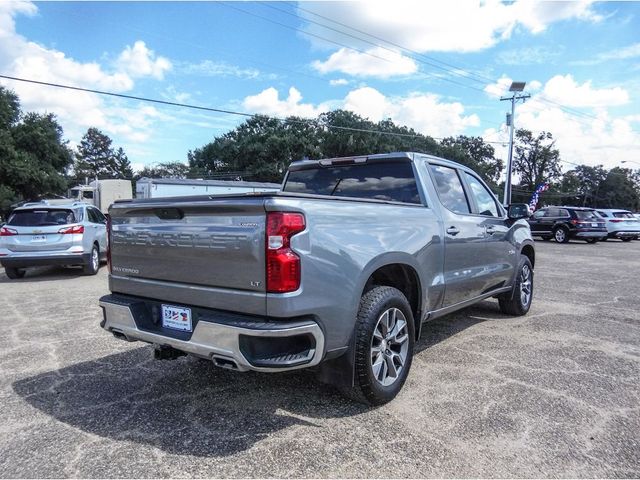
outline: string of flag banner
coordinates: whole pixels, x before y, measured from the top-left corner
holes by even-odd
[[[549,189],[550,186],[549,183],[541,183],[536,189],[531,198],[529,203],[529,207],[531,211],[535,211],[537,205],[539,200],[539,195],[543,192]]]

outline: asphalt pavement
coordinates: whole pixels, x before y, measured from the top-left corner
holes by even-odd
[[[186,356],[174,361],[153,361],[150,345],[119,341],[99,328],[101,313],[96,300],[107,291],[107,272],[104,266],[96,277],[84,277],[77,269],[41,268],[30,271],[24,279],[11,281],[0,272],[0,477],[634,477],[640,477],[640,242],[611,241],[599,244],[538,242],[533,306],[527,317],[511,318],[501,314],[494,299],[425,325],[407,384],[396,400],[380,408],[367,408],[344,399],[332,387],[318,383],[309,372],[278,374],[237,373],[218,369],[207,362]]]

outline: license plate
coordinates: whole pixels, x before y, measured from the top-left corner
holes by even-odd
[[[189,308],[185,308],[169,305],[162,304],[162,323],[163,327],[169,328],[177,330],[192,332],[192,322],[191,311]]]
[[[598,223],[592,223],[591,226],[594,227],[598,227]]]
[[[31,239],[32,242],[45,242],[46,240],[46,236],[44,235],[33,235]]]

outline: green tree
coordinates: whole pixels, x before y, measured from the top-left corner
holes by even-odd
[[[112,146],[112,139],[97,128],[91,127],[86,132],[77,148],[75,165],[74,166],[74,173],[71,184],[84,183],[86,177],[89,180],[97,178],[102,179],[129,178],[133,178],[133,172],[129,160],[121,147],[114,149]]]
[[[495,150],[493,146],[487,143],[480,137],[471,137],[460,135],[457,137],[447,137],[441,141],[442,148],[440,154],[446,158],[458,162],[471,168],[478,173],[495,189],[503,167],[503,162],[499,159],[495,158]]]
[[[152,166],[146,166],[134,176],[136,180],[140,178],[186,178],[190,176],[190,170],[189,166],[181,162],[168,162],[164,163],[159,163]]]
[[[599,186],[598,196],[595,201],[597,207],[604,208],[616,208],[627,209],[633,211],[640,209],[640,194],[635,180],[633,170],[616,167],[610,170]]]
[[[516,130],[516,139],[514,147],[513,166],[513,171],[520,175],[520,186],[528,190],[534,191],[537,186],[543,182],[552,183],[561,177],[560,158],[559,150],[555,149],[555,142],[550,132],[542,132],[535,136],[530,131],[523,129]]]
[[[63,131],[53,114],[42,114],[30,113],[22,114],[18,97],[12,92],[0,86],[0,207],[5,213],[11,204],[19,201],[30,200],[63,194],[66,188],[65,172],[72,163],[72,153],[63,137]]]

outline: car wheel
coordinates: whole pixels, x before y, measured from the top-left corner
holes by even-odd
[[[97,246],[94,245],[91,252],[88,262],[84,265],[83,270],[84,274],[89,275],[96,275],[98,272],[100,263],[99,256],[99,252]]]
[[[590,238],[585,240],[587,241],[585,242],[592,244],[596,243],[598,239],[596,238]]]
[[[554,232],[554,239],[555,239],[557,243],[567,243],[569,240],[569,233],[566,228],[562,227],[558,227]]]
[[[605,242],[608,240],[608,237],[602,237],[601,236],[600,241]]]
[[[415,339],[415,331],[413,315],[408,301],[400,291],[392,287],[380,286],[372,289],[362,297],[357,317],[355,336],[355,372],[354,387],[342,390],[348,396],[360,402],[371,405],[381,405],[390,401],[398,394],[404,384],[411,366]]]
[[[629,242],[633,239],[629,237],[626,237],[621,239],[623,242]]]
[[[5,272],[8,278],[11,279],[19,279],[24,277],[26,272],[24,269],[22,269],[11,267],[5,267]]]
[[[498,296],[499,306],[503,313],[516,316],[521,316],[526,314],[529,310],[532,302],[533,294],[533,269],[530,261],[527,256],[522,255],[519,263],[514,286],[512,291],[502,294]]]

